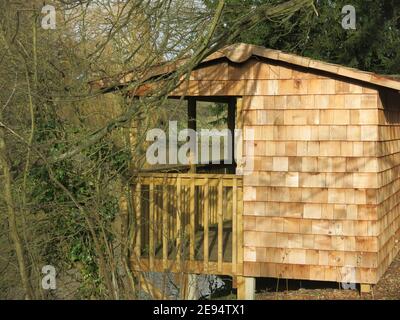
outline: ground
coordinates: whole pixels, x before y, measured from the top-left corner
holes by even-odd
[[[337,283],[318,282],[310,281],[287,281],[281,279],[277,287],[277,279],[264,279],[257,282],[256,300],[372,300],[396,300],[400,299],[400,253],[394,260],[384,275],[380,280],[378,284],[374,286],[372,294],[360,294],[358,290],[347,290],[339,289]]]

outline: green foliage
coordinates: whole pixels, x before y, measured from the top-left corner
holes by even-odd
[[[254,44],[298,54],[317,59],[384,74],[400,74],[400,2],[396,0],[354,0],[350,2],[346,0],[331,1],[327,0],[319,0],[314,3],[319,16],[312,12],[308,12],[305,16],[303,12],[298,12],[285,21],[267,21],[250,30],[243,30],[239,39],[234,41]],[[227,12],[224,17],[226,24],[231,24],[239,17],[241,13],[253,6],[267,3],[274,4],[283,2],[279,0],[227,0]],[[357,20],[356,30],[346,30],[342,28],[341,23],[343,16],[341,12],[343,7],[350,4],[356,8]],[[205,0],[206,5],[215,6],[215,1]]]
[[[210,104],[209,106],[210,114],[214,119],[209,122],[212,127],[218,127],[227,123],[227,117],[228,119],[227,111],[228,107],[227,104],[221,103],[216,103],[214,104]]]
[[[29,197],[36,200],[33,212],[39,210],[45,214],[51,226],[45,246],[42,250],[47,259],[60,270],[77,265],[82,277],[81,290],[82,296],[101,296],[103,288],[99,272],[98,263],[92,237],[82,214],[64,191],[52,182],[48,170],[44,164],[38,162],[33,164],[29,173],[29,184],[32,188]],[[108,180],[126,170],[130,159],[126,150],[119,148],[114,144],[112,138],[97,143],[74,158],[58,162],[52,165],[53,176],[69,191],[82,207],[97,215],[95,232],[101,237],[104,231],[108,241],[112,243],[114,236],[110,227],[119,211],[117,194]],[[78,138],[87,134],[84,129],[71,125],[65,125],[55,116],[45,121],[39,118],[36,123],[37,129],[35,138],[37,145],[45,146],[51,144],[50,148],[42,150],[48,158],[67,150],[70,146],[66,141],[74,141]]]

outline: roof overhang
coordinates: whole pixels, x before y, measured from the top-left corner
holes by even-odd
[[[356,69],[299,56],[298,55],[285,53],[279,50],[269,49],[259,46],[241,43],[237,43],[221,49],[215,52],[202,61],[197,67],[201,67],[201,65],[218,59],[225,58],[234,63],[244,63],[252,57],[260,57],[274,61],[287,63],[292,65],[324,72],[372,84],[378,86],[384,87],[396,90],[400,90],[400,80],[393,77],[381,75]],[[153,66],[142,72],[138,70],[132,70],[120,75],[117,80],[103,79],[96,81],[92,81],[91,84],[95,84],[98,87],[105,89],[109,86],[114,88],[127,85],[136,79],[141,79],[141,81],[173,72],[177,68],[185,63],[188,59],[183,59],[172,62],[168,62],[159,65]]]

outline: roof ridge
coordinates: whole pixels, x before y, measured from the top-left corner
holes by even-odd
[[[379,75],[375,73],[324,61],[302,56],[292,53],[287,53],[280,50],[262,47],[257,45],[242,43],[236,43],[223,48],[218,51],[231,61],[237,63],[242,63],[248,60],[252,56],[258,56],[273,60],[289,63],[295,65],[339,75],[340,76],[346,77],[393,89],[400,90],[400,80],[387,75]],[[211,61],[213,54],[208,58],[204,61]]]

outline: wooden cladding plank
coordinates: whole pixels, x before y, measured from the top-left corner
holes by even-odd
[[[329,251],[339,250],[355,252],[377,252],[381,250],[378,241],[378,237],[374,236],[365,237],[363,236],[351,236],[329,235],[307,234],[276,232],[270,232],[247,230],[244,233],[244,246],[249,247],[253,247],[264,248],[269,247],[293,249],[300,249],[331,250]],[[273,220],[268,222],[272,224]]]
[[[279,263],[269,263],[249,262],[245,262],[245,275],[248,276],[275,277],[291,279],[298,279],[313,280],[343,282],[343,276],[348,272],[347,269],[340,266],[303,265]],[[369,283],[373,284],[377,282],[377,268],[355,268],[354,281],[358,283]]]
[[[218,186],[217,205],[218,226],[218,269],[220,272],[222,268],[223,256],[223,189],[222,180],[221,178]]]
[[[192,71],[190,75],[191,80],[211,80],[215,81],[222,80],[229,80],[228,73],[229,67],[228,69],[228,64],[229,63],[226,62],[222,63],[205,66],[201,66],[201,67],[197,69]]]
[[[182,95],[191,96],[232,96],[243,95],[245,91],[245,81],[239,80],[235,81],[229,80],[217,80],[213,81],[205,80],[192,80],[188,81],[185,81],[177,88],[171,92],[171,96],[184,96]]]
[[[377,268],[378,264],[378,254],[375,252],[351,252],[331,250],[298,249],[290,248],[283,248],[245,247],[245,256],[244,260],[247,262],[259,262],[282,263],[286,263],[302,265],[314,265],[337,266],[342,266],[351,265],[364,268]]]
[[[236,128],[238,129],[242,129],[243,127],[243,100],[242,98],[238,98],[236,101]]]
[[[336,81],[332,79],[279,79],[257,80],[246,80],[245,95],[254,96],[274,96],[283,95],[287,96],[296,95],[336,95],[335,91]],[[342,93],[355,93],[362,94],[362,87],[357,87],[357,91],[352,88],[344,89]]]

